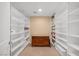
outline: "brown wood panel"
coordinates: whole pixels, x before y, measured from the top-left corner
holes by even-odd
[[[32,36],[32,46],[40,46],[38,47],[42,46],[40,47],[44,46],[42,47],[46,46],[50,46],[50,43],[49,36]]]

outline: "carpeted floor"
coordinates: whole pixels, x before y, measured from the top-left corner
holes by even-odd
[[[24,49],[19,55],[20,56],[59,56],[59,54],[54,47],[49,48],[51,47],[28,47]]]

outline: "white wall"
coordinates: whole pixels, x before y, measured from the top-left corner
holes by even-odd
[[[1,2],[0,5],[0,55],[10,55],[10,47],[9,43],[10,39],[10,3],[8,2]]]
[[[33,16],[31,17],[30,18],[30,23],[31,35],[34,36],[49,36],[50,30],[50,17],[46,16]]]

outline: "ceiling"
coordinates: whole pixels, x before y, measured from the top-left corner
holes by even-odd
[[[21,12],[26,16],[52,16],[54,13],[56,8],[58,7],[59,3],[60,2],[12,2],[11,5],[13,6]],[[42,12],[39,12],[38,10],[39,8],[42,9]]]

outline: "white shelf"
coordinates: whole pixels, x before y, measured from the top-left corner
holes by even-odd
[[[60,55],[64,56],[64,55],[66,52],[67,51],[62,48],[57,46],[55,46],[56,50],[60,53]]]
[[[59,24],[54,28],[57,29],[63,28],[68,29],[68,24],[67,22],[64,26],[60,26]]]
[[[69,43],[67,44],[76,50],[78,50],[79,52],[79,46],[75,45],[71,43]]]
[[[56,30],[56,33],[61,34],[68,36],[68,33],[57,32]]]
[[[25,33],[24,31],[22,32],[15,33],[17,32],[14,33],[11,33],[11,35],[15,35]]]
[[[29,33],[31,31],[29,30],[25,30],[25,33]]]
[[[51,41],[50,43],[53,45],[55,44]]]
[[[63,26],[67,25],[69,21],[70,20],[67,19],[63,20],[60,22],[54,24],[57,26],[61,26],[58,24],[63,24]]]
[[[60,46],[58,44],[57,47],[58,47],[60,51],[65,52],[67,51]]]
[[[19,23],[24,24],[24,21],[21,19],[17,20],[18,18],[14,16],[11,16],[11,19]]]
[[[56,39],[52,37],[51,39],[56,40]]]
[[[13,26],[18,27],[16,26],[21,27],[25,24],[19,24],[21,25],[15,24],[12,23],[11,26]]]
[[[76,55],[70,52],[68,52],[66,53],[70,56],[76,56]]]
[[[63,53],[60,51],[59,51],[57,47],[55,47],[56,49],[59,53],[59,54],[63,56]]]
[[[78,37],[79,39],[79,35],[74,35],[71,34],[68,36],[73,37]]]
[[[74,20],[68,22],[71,23],[69,24],[79,22],[79,19]]]
[[[18,46],[19,47],[25,43],[25,41],[21,43],[20,43],[16,46],[13,48],[12,47],[12,52],[16,50],[17,48],[18,50]]]
[[[20,38],[15,38],[17,39],[12,40],[12,43],[14,43],[22,39],[24,39],[24,37],[18,37]]]
[[[27,45],[23,45],[23,47],[21,49],[16,52],[14,56],[18,56],[19,55],[22,50],[23,52],[23,50],[26,46]]]
[[[67,11],[64,12],[59,16],[55,18],[58,19],[67,14],[68,12],[68,10],[65,10]],[[57,23],[58,23],[62,21],[58,21]]]
[[[67,49],[68,47],[60,42],[56,40],[57,43],[61,45],[64,49]]]
[[[25,38],[27,41],[27,38],[31,37],[29,36],[31,35],[27,35]]]
[[[67,40],[58,36],[56,36],[56,40],[57,38],[65,42],[67,42]]]
[[[55,40],[55,39],[51,34],[50,38]]]
[[[79,8],[78,8],[74,10],[67,15],[70,15],[76,12],[77,11],[79,11]]]
[[[27,43],[23,45],[23,47],[13,56],[18,56],[21,51],[23,51],[23,50],[29,43],[27,41]]]

